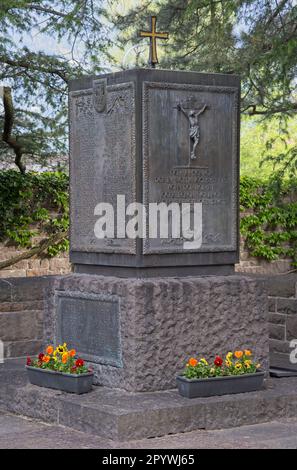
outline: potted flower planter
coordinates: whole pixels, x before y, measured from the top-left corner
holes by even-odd
[[[38,386],[55,389],[71,393],[82,394],[91,391],[93,380],[93,371],[87,367],[82,358],[76,358],[76,353],[75,349],[68,350],[66,342],[63,345],[58,345],[56,349],[51,345],[46,348],[45,353],[40,353],[37,358],[33,358],[27,357],[26,367],[30,383]]]
[[[265,375],[263,371],[259,371],[250,374],[223,376],[194,379],[189,379],[183,376],[178,376],[177,379],[178,390],[181,395],[188,398],[203,397],[207,397],[211,396],[229,394],[249,392],[260,390],[263,386],[264,376]]]
[[[30,383],[37,386],[55,389],[71,393],[80,394],[86,393],[92,391],[93,376],[93,372],[89,372],[85,373],[77,374],[64,373],[50,370],[33,367],[27,365],[26,367]]]

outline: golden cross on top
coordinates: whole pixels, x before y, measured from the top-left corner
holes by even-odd
[[[157,20],[156,16],[152,16],[151,19],[151,31],[142,31],[139,33],[141,38],[142,37],[149,37],[150,39],[150,58],[149,60],[151,67],[155,68],[156,64],[158,63],[157,48],[157,43],[156,39],[168,39],[169,37],[169,33],[165,32],[157,32],[156,30],[156,26]]]

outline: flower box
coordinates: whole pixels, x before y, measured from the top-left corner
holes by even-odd
[[[36,359],[28,357],[26,365],[28,376],[30,383],[38,386],[61,390],[66,392],[80,394],[89,392],[92,388],[93,378],[93,371],[87,367],[82,358],[76,358],[76,353],[75,349],[68,350],[66,342],[62,345],[58,345],[56,349],[51,345],[46,348],[45,353],[40,353]]]
[[[78,374],[63,373],[46,369],[35,368],[37,367],[26,366],[27,371],[29,380],[31,384],[43,387],[55,389],[71,393],[80,394],[86,393],[92,391],[93,376],[93,372],[90,372]]]
[[[228,394],[250,392],[259,390],[263,387],[264,375],[265,375],[263,371],[259,371],[250,374],[223,376],[194,379],[189,379],[183,376],[177,376],[177,382],[179,393],[183,396],[188,398],[205,397]]]

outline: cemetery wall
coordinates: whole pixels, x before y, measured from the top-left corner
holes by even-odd
[[[295,273],[290,275],[273,277],[266,280],[267,291],[269,295],[268,300],[269,339],[270,359],[270,366],[284,368],[295,370],[297,369],[297,364],[292,364],[290,360],[290,354],[292,350],[289,343],[293,340],[297,340],[297,274]]]
[[[23,260],[9,267],[0,270],[0,278],[21,277],[28,277],[52,275],[63,274],[67,274],[71,272],[71,266],[69,262],[69,256],[68,252],[61,252],[56,256],[51,258],[45,257],[35,257],[25,260]],[[5,243],[0,243],[0,262],[11,258],[24,252],[24,250],[18,249],[12,246],[8,247]]]
[[[4,353],[6,358],[20,357],[37,354],[40,350],[42,346],[43,334],[43,326],[46,294],[51,285],[52,277],[36,277],[34,278],[22,278],[0,279],[0,338],[4,343]]]

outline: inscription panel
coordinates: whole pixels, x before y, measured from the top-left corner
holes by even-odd
[[[169,83],[145,82],[143,86],[143,199],[148,211],[148,204],[161,202],[172,203],[202,203],[202,246],[198,249],[184,249],[183,244],[186,240],[182,238],[154,239],[144,240],[143,247],[144,254],[158,253],[236,251],[237,247],[237,232],[238,126],[238,90],[234,87],[205,86]]]
[[[106,295],[80,294],[82,293],[69,292],[70,293],[57,293],[57,303],[58,321],[57,340],[60,344],[65,342],[77,351],[78,355],[84,359],[90,362],[115,366],[122,367],[120,327],[119,308],[119,301],[116,296]]]
[[[90,89],[71,92],[69,101],[70,115],[70,144],[71,202],[70,206],[71,214],[70,242],[72,251],[119,253],[135,254],[136,249],[135,240],[127,239],[96,239],[94,232],[95,221],[99,218],[94,215],[94,210],[97,204],[101,202],[111,203],[115,209],[117,194],[126,195],[126,205],[136,200],[135,120],[135,95],[134,86],[132,82],[109,86],[105,85],[104,80],[94,80],[94,87]]]

